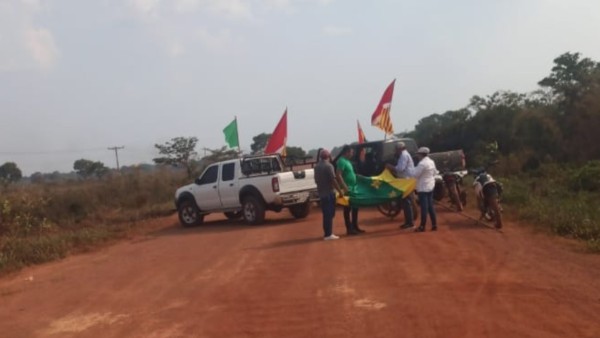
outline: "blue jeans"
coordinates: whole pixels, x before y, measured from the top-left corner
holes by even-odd
[[[320,205],[322,210],[323,218],[323,228],[325,237],[332,235],[333,221],[335,214],[336,207],[335,202],[336,204],[335,193],[330,194],[325,196],[320,196]]]
[[[437,222],[436,215],[433,203],[433,191],[429,192],[418,192],[418,197],[421,209],[421,217],[420,226],[423,227],[425,226],[427,218],[428,213],[431,219],[432,227],[437,227]]]
[[[405,224],[408,224],[412,225],[413,223],[414,217],[411,202],[411,195],[407,197],[402,199],[401,202],[402,205],[405,218]]]

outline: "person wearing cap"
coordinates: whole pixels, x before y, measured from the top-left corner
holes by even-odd
[[[337,167],[336,174],[338,179],[339,185],[349,193],[355,189],[357,182],[356,174],[353,166],[350,160],[354,154],[354,150],[348,145],[346,145],[342,148],[341,155],[337,161],[336,166]],[[358,208],[353,206],[344,206],[344,220],[348,235],[355,235],[365,232],[358,227]]]
[[[417,180],[416,188],[421,209],[421,215],[420,226],[414,231],[421,232],[425,231],[425,227],[428,213],[430,217],[432,225],[431,231],[437,231],[437,220],[433,202],[433,192],[435,184],[435,177],[437,170],[434,161],[428,156],[430,152],[429,148],[425,147],[418,148],[417,155],[420,159],[415,169],[413,175]]]
[[[390,164],[386,164],[386,168],[391,171],[395,173],[396,177],[401,178],[407,178],[412,177],[414,169],[414,163],[412,158],[406,149],[406,146],[404,142],[398,142],[396,145],[396,153],[398,157],[397,164],[394,166]],[[405,229],[415,227],[413,222],[414,218],[411,202],[411,197],[409,196],[401,200],[403,208],[405,218],[405,222],[399,228]]]
[[[317,187],[323,219],[324,240],[334,240],[340,238],[333,233],[333,219],[335,215],[336,199],[334,188],[342,196],[343,192],[336,179],[333,165],[331,164],[329,150],[321,149],[319,153],[320,160],[314,169],[314,179]]]

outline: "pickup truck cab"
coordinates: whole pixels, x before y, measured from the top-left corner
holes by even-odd
[[[222,212],[230,219],[236,219],[242,217],[248,224],[259,224],[263,222],[267,209],[278,212],[287,207],[295,218],[303,218],[307,216],[310,210],[310,201],[316,194],[316,185],[314,179],[314,170],[310,168],[296,171],[286,169],[279,155],[262,155],[260,156],[250,156],[214,163],[208,166],[200,176],[193,183],[177,189],[175,196],[175,202],[181,224],[185,226],[199,225],[203,222],[204,216],[210,213]]]

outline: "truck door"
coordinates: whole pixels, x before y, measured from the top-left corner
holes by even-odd
[[[200,210],[207,211],[221,208],[221,202],[219,194],[218,185],[219,164],[214,164],[206,169],[201,177],[196,181],[195,198]]]
[[[221,179],[219,183],[219,189],[222,207],[225,208],[232,208],[241,207],[238,194],[239,190],[238,186],[239,182],[238,182],[239,162],[224,163],[221,168]]]

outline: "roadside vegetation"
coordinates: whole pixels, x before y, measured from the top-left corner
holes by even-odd
[[[121,175],[114,175],[100,179],[42,183],[6,187],[0,195],[0,272],[12,271],[31,264],[40,263],[63,257],[71,252],[85,250],[115,238],[126,236],[136,229],[136,221],[169,214],[174,210],[173,201],[174,189],[188,179],[180,172],[164,169],[149,173],[134,171]]]
[[[543,165],[537,170],[519,175],[502,178],[505,188],[504,202],[507,206],[507,213],[531,224],[535,224],[537,228],[548,230],[559,235],[585,241],[587,248],[592,252],[600,253],[600,161],[590,161],[586,165],[579,167],[551,164]]]

